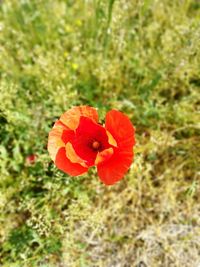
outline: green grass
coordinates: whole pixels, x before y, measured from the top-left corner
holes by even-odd
[[[199,181],[200,161],[200,5],[198,0],[146,0],[142,1],[108,0],[73,1],[69,0],[1,0],[0,5],[0,210],[0,267],[132,267],[144,265],[155,267],[197,267],[200,262],[200,219],[199,215],[200,189]],[[71,178],[54,167],[46,150],[48,133],[54,121],[65,111],[74,105],[86,104],[98,108],[102,122],[107,111],[113,108],[121,110],[129,116],[136,128],[135,160],[129,172],[122,181],[111,187],[104,186],[99,180],[94,169],[82,177]],[[37,163],[30,165],[26,164],[26,157],[32,154],[37,154]]]

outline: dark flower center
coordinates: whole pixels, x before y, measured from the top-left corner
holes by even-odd
[[[93,141],[92,146],[92,147],[94,150],[98,150],[100,148],[101,144],[97,141]]]

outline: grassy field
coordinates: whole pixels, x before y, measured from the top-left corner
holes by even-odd
[[[0,266],[5,267],[200,267],[200,86],[200,0],[49,0],[1,0],[0,5]],[[113,186],[107,187],[100,182],[94,169],[84,176],[72,178],[58,170],[51,161],[46,148],[48,133],[56,119],[66,110],[75,105],[86,105],[97,107],[102,121],[107,111],[113,108],[126,112],[136,128],[135,160],[129,172],[122,181]],[[36,159],[32,164],[28,159],[29,155],[35,155]]]

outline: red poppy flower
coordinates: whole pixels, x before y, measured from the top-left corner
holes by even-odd
[[[34,154],[30,154],[32,155],[28,155],[26,158],[26,164],[29,165],[34,164],[37,158],[38,157]]]
[[[87,172],[89,167],[96,166],[100,179],[107,185],[111,185],[123,178],[124,174],[128,171],[133,159],[133,147],[135,143],[134,132],[134,128],[127,116],[116,110],[112,110],[107,113],[104,126],[98,124],[98,115],[96,109],[88,106],[80,106],[78,107],[74,107],[61,115],[60,119],[56,121],[52,129],[49,134],[48,143],[48,150],[52,159],[57,167],[64,172],[72,176],[77,176]]]

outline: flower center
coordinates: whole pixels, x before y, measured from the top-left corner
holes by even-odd
[[[95,150],[98,150],[100,147],[100,143],[98,141],[94,141],[92,144],[92,148]]]

